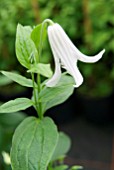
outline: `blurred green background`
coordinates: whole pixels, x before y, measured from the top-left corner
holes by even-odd
[[[114,27],[114,1],[112,0],[106,1],[108,0],[70,0],[70,4],[68,0],[60,0],[56,1],[52,0],[17,0],[1,0],[0,3],[0,60],[0,69],[7,70],[13,70],[17,69],[21,72],[23,72],[23,68],[19,64],[15,56],[15,38],[17,22],[23,25],[29,25],[33,26],[43,21],[44,19],[49,18],[58,23],[63,27],[76,46],[84,53],[88,55],[95,55],[100,51],[105,48],[107,50],[103,56],[102,60],[95,64],[87,64],[79,62],[79,66],[81,71],[84,76],[85,81],[83,85],[77,90],[80,92],[92,96],[103,96],[108,94],[112,92],[113,88],[114,76]],[[51,60],[52,56],[47,43],[44,48],[42,60],[43,62],[47,62]]]
[[[15,55],[15,42],[16,28],[18,23],[21,23],[23,25],[29,25],[33,26],[41,23],[44,19],[49,18],[58,23],[62,26],[78,49],[82,52],[88,55],[95,55],[103,49],[107,49],[102,59],[98,63],[94,64],[87,64],[79,62],[78,64],[81,71],[85,79],[83,85],[76,90],[76,92],[82,95],[86,95],[92,97],[99,97],[108,96],[113,93],[114,87],[114,28],[114,1],[112,0],[69,0],[56,0],[58,1],[50,0],[0,0],[0,70],[6,70],[10,71],[13,70],[18,70],[21,74],[26,74],[23,69],[18,62]],[[20,93],[25,90],[1,77],[0,78],[0,96],[2,96],[0,99],[1,101],[9,95]],[[52,54],[47,41],[43,48],[42,62],[48,63],[53,61]],[[4,134],[3,130],[6,125],[5,123],[0,123],[0,135]],[[15,128],[15,124],[10,134],[10,138],[11,137]],[[17,120],[17,125],[20,121],[20,116],[19,118],[19,122]],[[5,170],[10,167],[4,167]],[[3,87],[6,83],[8,86]],[[11,88],[13,85],[13,93]],[[15,121],[15,118],[10,120]],[[4,136],[3,139],[6,140]],[[3,158],[1,156],[0,160]],[[2,120],[1,116],[0,120]],[[7,122],[7,116],[6,119]]]

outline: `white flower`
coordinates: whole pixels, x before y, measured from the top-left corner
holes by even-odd
[[[93,63],[98,61],[102,56],[105,51],[106,50],[102,50],[101,52],[94,56],[90,57],[83,54],[76,48],[67,35],[59,24],[55,23],[55,24],[49,26],[48,29],[48,36],[50,45],[54,56],[55,68],[55,72],[53,76],[48,80],[46,84],[48,87],[52,87],[56,85],[58,82],[61,76],[61,67],[65,68],[68,73],[74,78],[76,85],[73,86],[78,87],[82,84],[83,81],[83,78],[77,66],[77,61],[79,60],[83,62],[89,63]]]

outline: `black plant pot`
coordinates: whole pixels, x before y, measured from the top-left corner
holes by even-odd
[[[112,121],[112,111],[114,111],[110,108],[112,108],[112,95],[109,95],[109,96],[97,98],[94,98],[82,96],[79,97],[80,108],[81,108],[80,110],[83,115],[84,115],[86,119],[94,123],[101,124],[111,123]]]

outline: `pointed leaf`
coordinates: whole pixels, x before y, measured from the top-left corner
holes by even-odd
[[[43,76],[48,78],[52,76],[53,72],[52,72],[50,64],[44,64],[40,63],[36,65],[35,65],[29,70],[27,71],[30,72],[37,73],[42,75]]]
[[[12,143],[11,158],[12,170],[46,170],[49,162],[50,160],[57,143],[58,139],[58,134],[57,129],[54,123],[51,118],[46,117],[41,120],[38,119],[34,117],[31,117],[27,118],[19,125],[14,134]]]
[[[74,89],[73,84],[74,86],[74,81],[72,77],[65,75],[64,74],[61,78],[60,82],[56,85],[58,86],[53,87],[49,88],[51,87],[45,87],[41,92],[39,95],[39,101],[41,101],[43,106],[43,110],[44,112],[48,109],[61,103],[62,103],[69,98],[71,94],[72,94]]]
[[[42,40],[42,43],[45,39],[47,34],[46,27],[44,24],[44,28],[42,24],[40,24],[36,26],[31,33],[31,38],[34,42],[35,44],[37,49],[39,49],[39,47],[41,44],[40,45],[41,42],[40,41]]]
[[[22,110],[24,110],[33,105],[33,101],[27,98],[18,98],[14,100],[11,100],[7,102],[0,106],[0,113],[9,113],[16,112]]]
[[[71,146],[71,141],[69,137],[69,136],[62,132],[60,132],[59,135],[58,143],[57,144],[54,152],[52,156],[52,161],[55,160],[56,160],[66,155],[69,150]]]
[[[1,71],[1,73],[8,77],[10,79],[23,86],[28,87],[33,87],[33,84],[31,79],[27,79],[27,78],[16,73],[5,71]]]
[[[17,28],[16,39],[16,52],[17,58],[22,65],[27,68],[30,69],[30,64],[31,66],[30,59],[32,55],[37,62],[38,59],[38,53],[34,43],[31,38],[30,35],[31,35],[31,31],[32,31],[30,27],[26,26],[25,27],[19,24],[18,24]]]

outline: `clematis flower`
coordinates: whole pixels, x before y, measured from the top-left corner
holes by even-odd
[[[105,51],[106,50],[102,50],[101,52],[94,56],[87,56],[82,53],[76,48],[67,35],[63,29],[59,24],[55,23],[49,26],[48,27],[48,37],[49,41],[52,51],[54,57],[55,67],[55,71],[52,77],[48,80],[46,84],[48,87],[52,87],[56,85],[58,82],[61,76],[61,67],[65,69],[74,79],[75,83],[74,87],[78,87],[82,84],[83,80],[83,78],[77,66],[77,61],[79,60],[86,63],[93,63],[98,61],[102,56]]]

